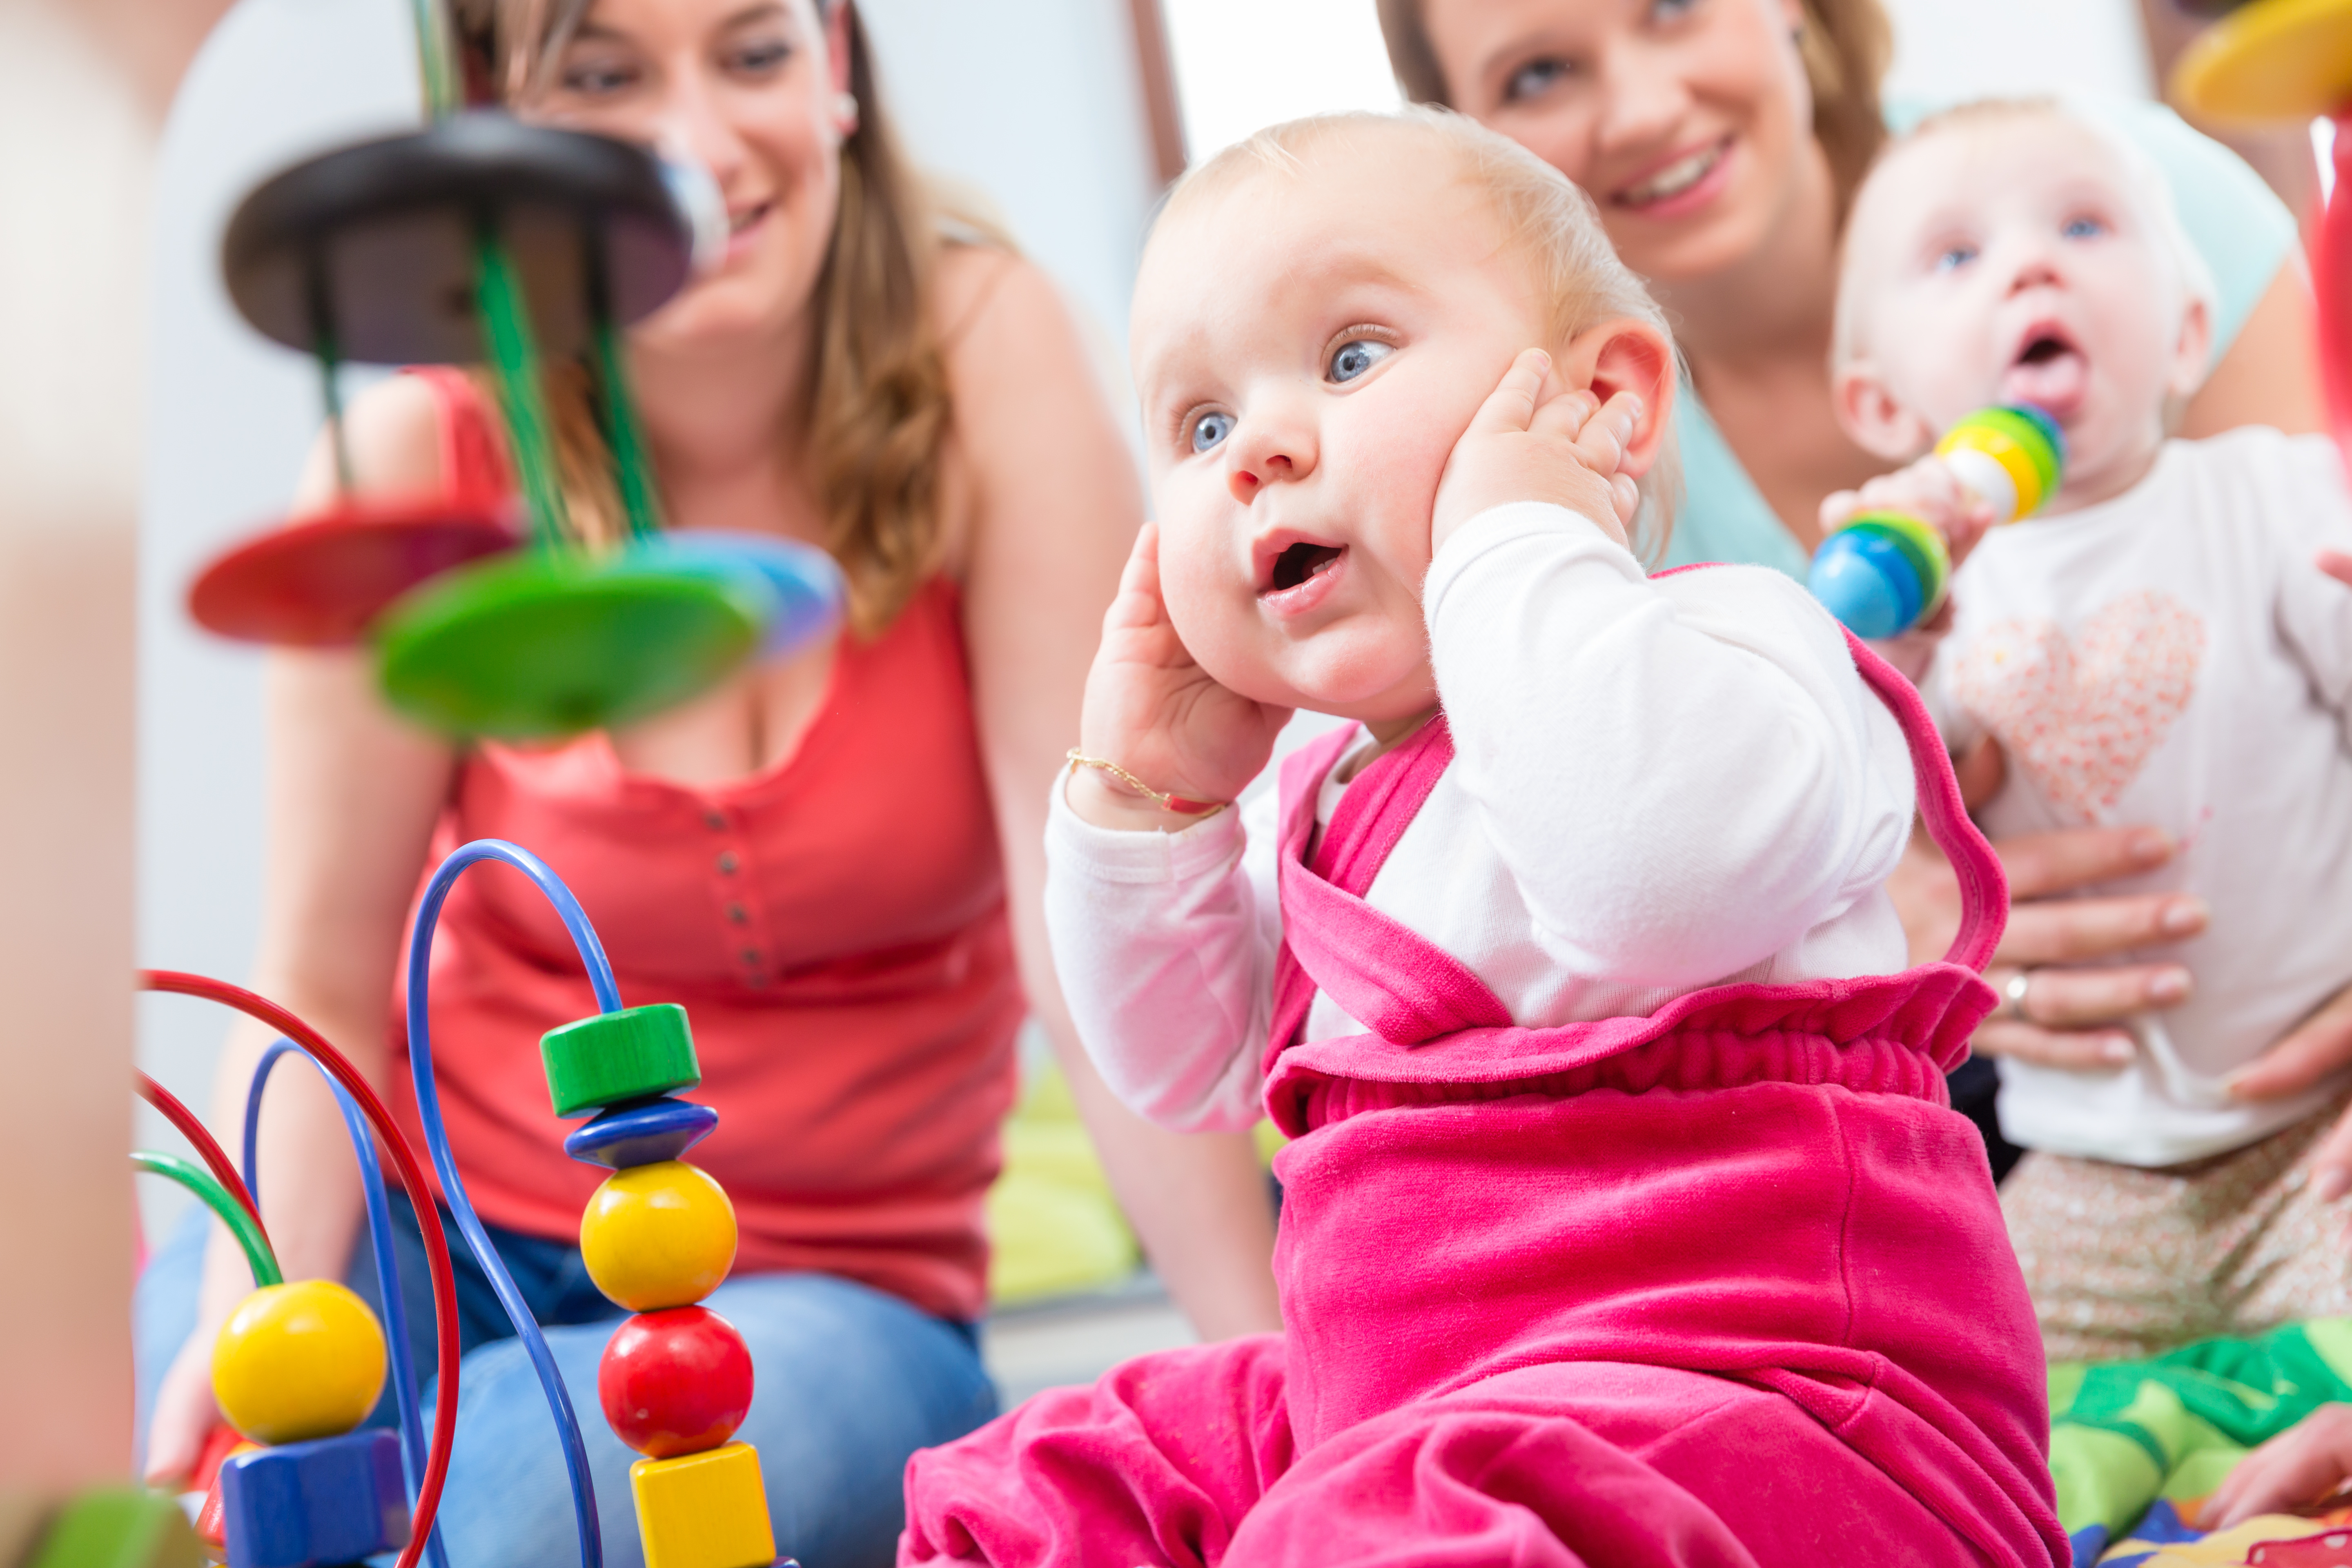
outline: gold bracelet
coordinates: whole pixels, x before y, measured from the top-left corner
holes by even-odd
[[[1166,812],[1204,818],[1224,809],[1231,803],[1201,801],[1174,795],[1155,789],[1114,762],[1085,756],[1076,747],[1066,753],[1072,771],[1083,766],[1098,769],[1111,775]]]

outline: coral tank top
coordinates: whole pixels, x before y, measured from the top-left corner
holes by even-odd
[[[998,1130],[1015,1093],[1014,1036],[1025,1011],[1013,955],[999,849],[971,710],[955,584],[937,577],[871,642],[844,634],[824,701],[794,752],[778,766],[739,781],[692,786],[627,773],[603,733],[549,750],[484,744],[465,755],[434,840],[433,863],[465,841],[492,836],[531,848],[571,886],[598,929],[626,1005],[672,1001],[687,1007],[704,1078],[691,1096],[720,1110],[719,1128],[690,1157],[727,1187],[740,1220],[738,1270],[817,1270],[861,1281],[947,1318],[977,1319],[986,1304],[982,1199],[999,1167]],[[519,871],[487,863],[468,869],[445,904],[431,967],[435,1060],[448,1131],[470,1194],[488,1223],[570,1240],[600,1173],[564,1155],[536,1048],[543,1031],[595,1011],[591,989],[560,920]],[[453,480],[482,479],[482,411],[461,379],[428,374],[445,398],[446,457]],[[419,1137],[405,1058],[404,984],[391,1016],[396,1114]]]

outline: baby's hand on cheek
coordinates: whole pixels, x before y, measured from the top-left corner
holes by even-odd
[[[1201,668],[1174,630],[1161,590],[1157,526],[1146,524],[1131,553],[1087,678],[1082,707],[1079,752],[1115,764],[1152,789],[1196,803],[1228,803],[1263,768],[1291,710],[1252,700],[1222,685]],[[1066,800],[1079,817],[1100,827],[1180,830],[1200,815],[1160,807],[1105,768],[1080,766],[1066,779]]]
[[[1641,399],[1621,393],[1603,405],[1589,390],[1568,391],[1538,403],[1551,361],[1540,349],[1523,351],[1456,442],[1438,487],[1432,521],[1433,554],[1459,527],[1491,507],[1527,500],[1556,503],[1583,515],[1623,544],[1640,499],[1633,479],[1618,470],[1641,414]]]

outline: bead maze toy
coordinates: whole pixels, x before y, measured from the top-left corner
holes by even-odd
[[[1915,516],[1878,510],[1857,515],[1827,538],[1815,553],[1808,581],[1812,593],[1856,636],[1874,639],[1894,637],[1936,613],[1945,598],[1952,566],[1943,533]],[[2021,405],[1985,408],[1960,420],[1934,448],[1968,489],[1992,505],[1996,523],[2005,524],[2032,514],[2056,491],[2063,474],[2064,437],[2056,424],[2039,409]]]
[[[298,1018],[257,995],[197,976],[156,972],[143,978],[147,988],[215,998],[265,1021],[285,1037],[263,1054],[247,1097],[242,1175],[193,1115],[142,1074],[140,1091],[189,1137],[205,1163],[138,1152],[136,1164],[185,1184],[230,1227],[248,1258],[257,1288],[222,1329],[212,1361],[215,1394],[244,1443],[224,1458],[198,1532],[232,1568],[330,1568],[396,1549],[405,1568],[425,1554],[447,1568],[434,1520],[454,1437],[458,1363],[454,1276],[437,1211],[410,1144],[351,1064]],[[631,1468],[632,1492],[648,1568],[767,1568],[778,1563],[757,1450],[732,1437],[751,1409],[754,1369],[740,1333],[701,1303],[724,1279],[736,1255],[736,1217],[722,1188],[682,1156],[718,1125],[717,1110],[675,1096],[700,1081],[687,1016],[676,1005],[624,1007],[593,926],[561,879],[525,849],[485,839],[454,851],[428,881],[411,931],[408,1037],[419,1116],[445,1202],[521,1339],[555,1417],[572,1489],[583,1568],[602,1568],[597,1502],[572,1402],[538,1327],[469,1201],[443,1127],[432,1064],[429,1016],[430,952],[441,905],[466,868],[490,859],[523,871],[557,909],[586,967],[600,1011],[545,1035],[541,1052],[555,1115],[590,1118],[563,1142],[571,1156],[613,1172],[590,1200],[580,1226],[583,1260],[599,1289],[631,1312],[609,1340],[599,1368],[599,1401],[616,1436],[645,1457]],[[261,1094],[278,1058],[303,1055],[333,1081],[361,1165],[388,1325],[341,1283],[283,1280],[253,1196]],[[441,1374],[430,1443],[424,1438],[384,1194],[371,1132],[383,1140],[420,1219],[434,1287]],[[398,1404],[399,1431],[362,1427],[389,1377]]]
[[[457,107],[446,17],[432,0],[417,0],[416,39],[431,121],[424,130],[335,149],[282,172],[248,194],[227,226],[222,260],[230,299],[257,331],[312,357],[318,366],[339,493],[327,509],[245,542],[208,563],[191,587],[190,610],[198,623],[223,636],[286,646],[372,645],[383,694],[411,719],[454,736],[557,737],[639,718],[698,693],[751,658],[787,653],[832,627],[843,595],[839,573],[824,552],[778,538],[716,531],[663,531],[646,439],[628,394],[620,330],[663,305],[726,240],[725,211],[708,175],[626,142]],[[346,363],[467,364],[491,364],[523,500],[521,518],[504,496],[461,493],[381,500],[359,494],[342,421],[340,368]],[[574,538],[542,370],[551,355],[584,369],[625,537],[620,548],[592,553]]]

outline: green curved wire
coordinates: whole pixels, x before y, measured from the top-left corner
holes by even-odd
[[[171,1179],[189,1189],[228,1226],[246,1255],[257,1287],[283,1284],[283,1277],[269,1243],[258,1225],[210,1173],[191,1162],[173,1155],[138,1151],[129,1156],[136,1169]]]
[[[439,121],[455,112],[457,107],[454,68],[450,57],[450,41],[453,35],[442,5],[432,0],[413,0],[413,16],[418,58],[420,82],[429,120]]]

